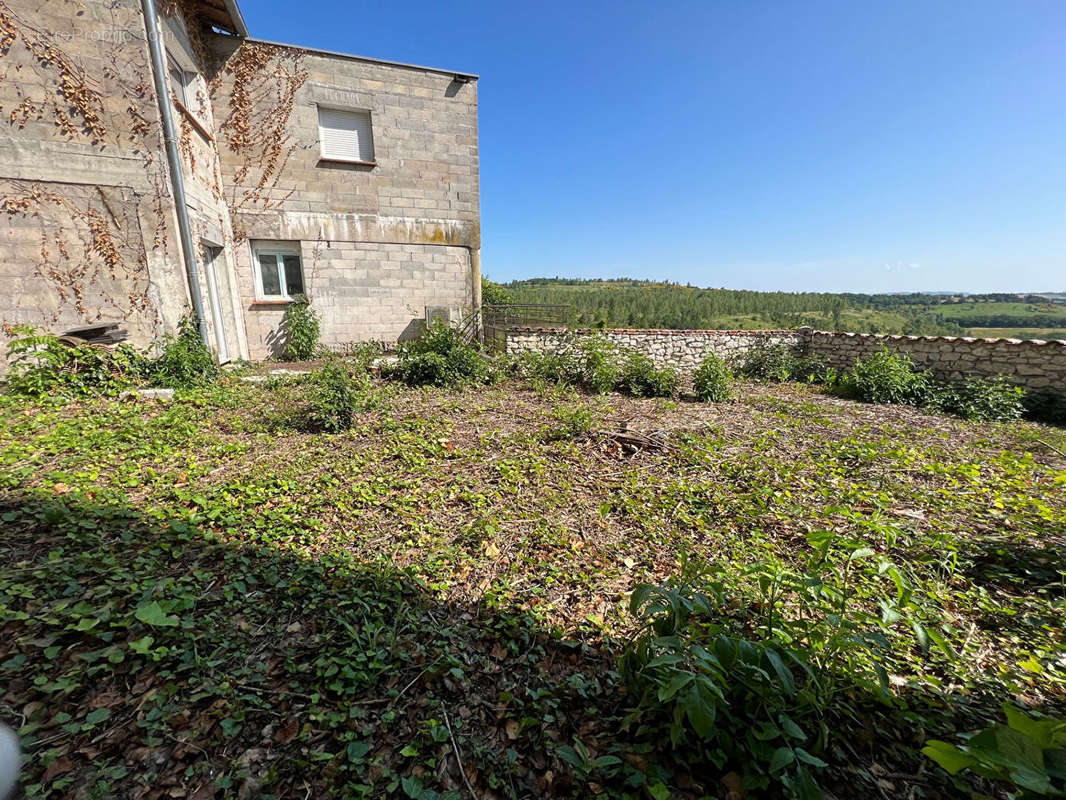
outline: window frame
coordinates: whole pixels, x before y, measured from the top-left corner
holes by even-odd
[[[361,166],[377,166],[377,150],[374,132],[374,115],[372,109],[361,107],[348,107],[324,103],[315,103],[316,108],[319,156],[319,161],[349,164]],[[335,155],[330,155],[325,152],[323,145],[321,114],[323,110],[354,114],[362,114],[366,116],[370,135],[370,151],[372,156],[371,160],[356,159]]]
[[[183,107],[189,110],[188,93],[190,81],[190,76],[195,77],[195,72],[191,72],[185,68],[180,59],[179,60],[168,47],[165,51],[167,63],[167,73],[173,98],[180,102]],[[177,86],[174,85],[177,78]]]
[[[300,276],[303,283],[303,291],[297,294],[307,295],[307,286],[301,249],[299,243],[273,242],[251,242],[251,248],[256,301],[270,303],[292,303],[297,295],[289,294],[283,260],[285,256],[295,256],[299,261]],[[279,284],[282,294],[266,294],[263,285],[262,265],[259,258],[260,255],[275,255],[278,272]]]

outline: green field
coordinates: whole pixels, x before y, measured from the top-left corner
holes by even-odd
[[[970,328],[968,335],[977,337],[996,338],[1002,337],[1024,339],[1055,340],[1066,340],[1066,329],[1060,328]]]
[[[665,282],[542,278],[511,282],[501,289],[517,303],[566,305],[571,308],[569,321],[572,326],[684,329],[746,329],[793,328],[805,325],[826,330],[900,334],[975,336],[1006,336],[1020,338],[1059,338],[1066,329],[1066,301],[1055,295],[957,295],[903,294],[885,295],[761,292],[692,287]]]

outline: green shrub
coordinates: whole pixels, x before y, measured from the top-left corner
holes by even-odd
[[[347,430],[351,427],[357,401],[357,388],[354,384],[348,371],[343,364],[332,362],[325,365],[311,374],[306,383],[307,391],[306,428],[316,432],[337,433]]]
[[[148,369],[148,359],[129,345],[123,344],[113,348],[87,344],[69,345],[52,334],[37,332],[30,326],[17,326],[14,330],[15,338],[7,345],[10,368],[4,388],[8,394],[30,397],[53,396],[71,398],[97,394],[112,394],[142,381]]]
[[[618,385],[621,390],[637,397],[670,397],[676,394],[681,382],[680,372],[670,366],[658,367],[650,357],[640,352],[630,350],[625,356]]]
[[[922,752],[954,776],[966,770],[987,779],[1008,783],[1020,793],[1010,795],[1018,800],[1033,800],[1046,797],[1066,797],[1066,720],[1047,717],[1038,713],[1028,714],[1010,704],[1003,705],[1007,724],[998,723],[970,737],[961,745],[935,740],[928,740]],[[969,787],[958,786],[965,791]]]
[[[571,404],[561,404],[553,407],[551,414],[554,424],[541,428],[541,438],[545,441],[554,441],[574,439],[587,434],[592,430],[596,420],[596,415],[592,409],[582,403],[578,402]]]
[[[484,378],[484,382],[489,385],[496,385],[515,376],[520,370],[520,359],[506,354],[497,354],[485,356],[486,371]]]
[[[790,369],[789,376],[790,380],[799,382],[832,386],[838,382],[838,374],[836,369],[830,365],[828,361],[817,356],[807,355],[794,357]]]
[[[693,772],[720,773],[732,770],[742,774],[746,790],[774,790],[771,796],[822,797],[813,771],[828,765],[817,756],[817,735],[813,732],[818,710],[812,690],[816,682],[814,671],[802,655],[772,640],[759,641],[736,633],[712,620],[723,615],[723,587],[706,583],[685,569],[681,577],[659,586],[640,585],[631,593],[630,610],[644,626],[621,658],[621,673],[637,706],[637,715],[649,729],[663,725],[676,754]]]
[[[763,343],[749,351],[745,356],[739,371],[742,375],[753,380],[767,382],[795,381],[808,383],[831,384],[835,383],[837,378],[836,370],[830,366],[828,362],[816,356],[796,354],[794,347],[783,344],[771,344]]]
[[[713,354],[708,354],[701,362],[694,373],[693,382],[696,395],[701,401],[710,402],[724,402],[731,398],[732,393],[733,373],[722,359]]]
[[[574,371],[570,369],[569,364],[570,359],[568,354],[563,352],[545,352],[531,351],[520,354],[517,359],[517,370],[519,374],[536,384],[544,384],[553,383],[571,385],[566,383],[566,377]]]
[[[1025,391],[1002,376],[991,378],[971,378],[961,388],[933,380],[931,373],[917,369],[910,357],[882,347],[879,351],[864,359],[857,360],[853,368],[842,376],[836,387],[840,394],[868,402],[883,403],[904,403],[922,406],[932,411],[954,414],[973,421],[1007,421],[1020,418],[1027,409],[1027,399]]]
[[[603,394],[612,391],[618,383],[621,373],[618,348],[605,337],[599,335],[583,339],[577,344],[573,366],[577,370],[571,382],[592,393]]]
[[[869,403],[904,403],[920,405],[926,401],[932,386],[931,376],[928,372],[918,370],[909,356],[883,348],[864,359],[858,359],[850,371],[844,375],[840,387],[841,393]]]
[[[990,378],[976,378],[968,380],[962,387],[950,392],[950,404],[946,409],[968,420],[997,422],[1014,420],[1020,418],[1025,410],[1025,393],[1023,389],[1001,376]]]
[[[389,375],[410,385],[429,385],[443,387],[483,381],[488,370],[484,356],[475,346],[465,341],[459,331],[438,320],[430,325],[421,338],[399,345],[399,362],[390,370]]]
[[[792,347],[784,344],[772,344],[764,343],[752,349],[745,355],[740,370],[742,375],[755,381],[782,382],[791,380],[796,363],[796,357]]]
[[[318,314],[310,306],[306,296],[300,295],[293,300],[286,309],[282,323],[286,359],[290,361],[300,361],[312,358],[318,350],[320,335],[320,323]]]
[[[633,705],[632,716],[653,738],[670,738],[675,758],[692,774],[740,773],[751,797],[821,798],[816,773],[828,765],[820,756],[833,751],[836,728],[832,721],[856,716],[856,697],[891,699],[886,665],[891,663],[890,636],[909,636],[924,650],[931,644],[949,661],[958,657],[938,629],[925,623],[933,614],[904,571],[858,539],[848,539],[828,530],[809,532],[807,559],[797,564],[765,551],[745,566],[728,557],[712,569],[683,559],[680,575],[659,585],[637,585],[630,598],[630,609],[640,627],[621,657],[620,669]]]
[[[619,349],[602,335],[587,337],[574,337],[556,351],[526,353],[520,360],[520,372],[526,377],[536,382],[553,383],[579,387],[591,393],[604,394],[617,387],[621,374]]]
[[[219,371],[213,355],[201,338],[197,325],[191,317],[185,317],[180,321],[177,335],[166,334],[160,355],[152,362],[148,371],[152,385],[168,388],[183,389],[204,387],[213,383],[218,379]]]

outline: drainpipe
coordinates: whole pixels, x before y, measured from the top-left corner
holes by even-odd
[[[468,247],[472,290],[473,311],[474,315],[482,315],[482,299],[481,274],[480,247]],[[482,316],[478,319],[476,335],[479,341],[484,344],[484,320]]]
[[[163,136],[177,215],[177,223],[189,291],[195,319],[204,344],[210,346],[199,285],[198,270],[195,260],[190,218],[188,212],[177,139],[166,80],[166,70],[158,30],[158,18],[155,0],[142,0],[142,7],[148,42],[151,65],[161,120]]]

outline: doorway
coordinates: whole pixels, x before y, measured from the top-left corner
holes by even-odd
[[[210,310],[218,360],[219,364],[225,364],[231,360],[222,309],[221,299],[218,282],[218,271],[216,263],[222,266],[223,251],[221,247],[205,246],[205,275],[209,298]]]

